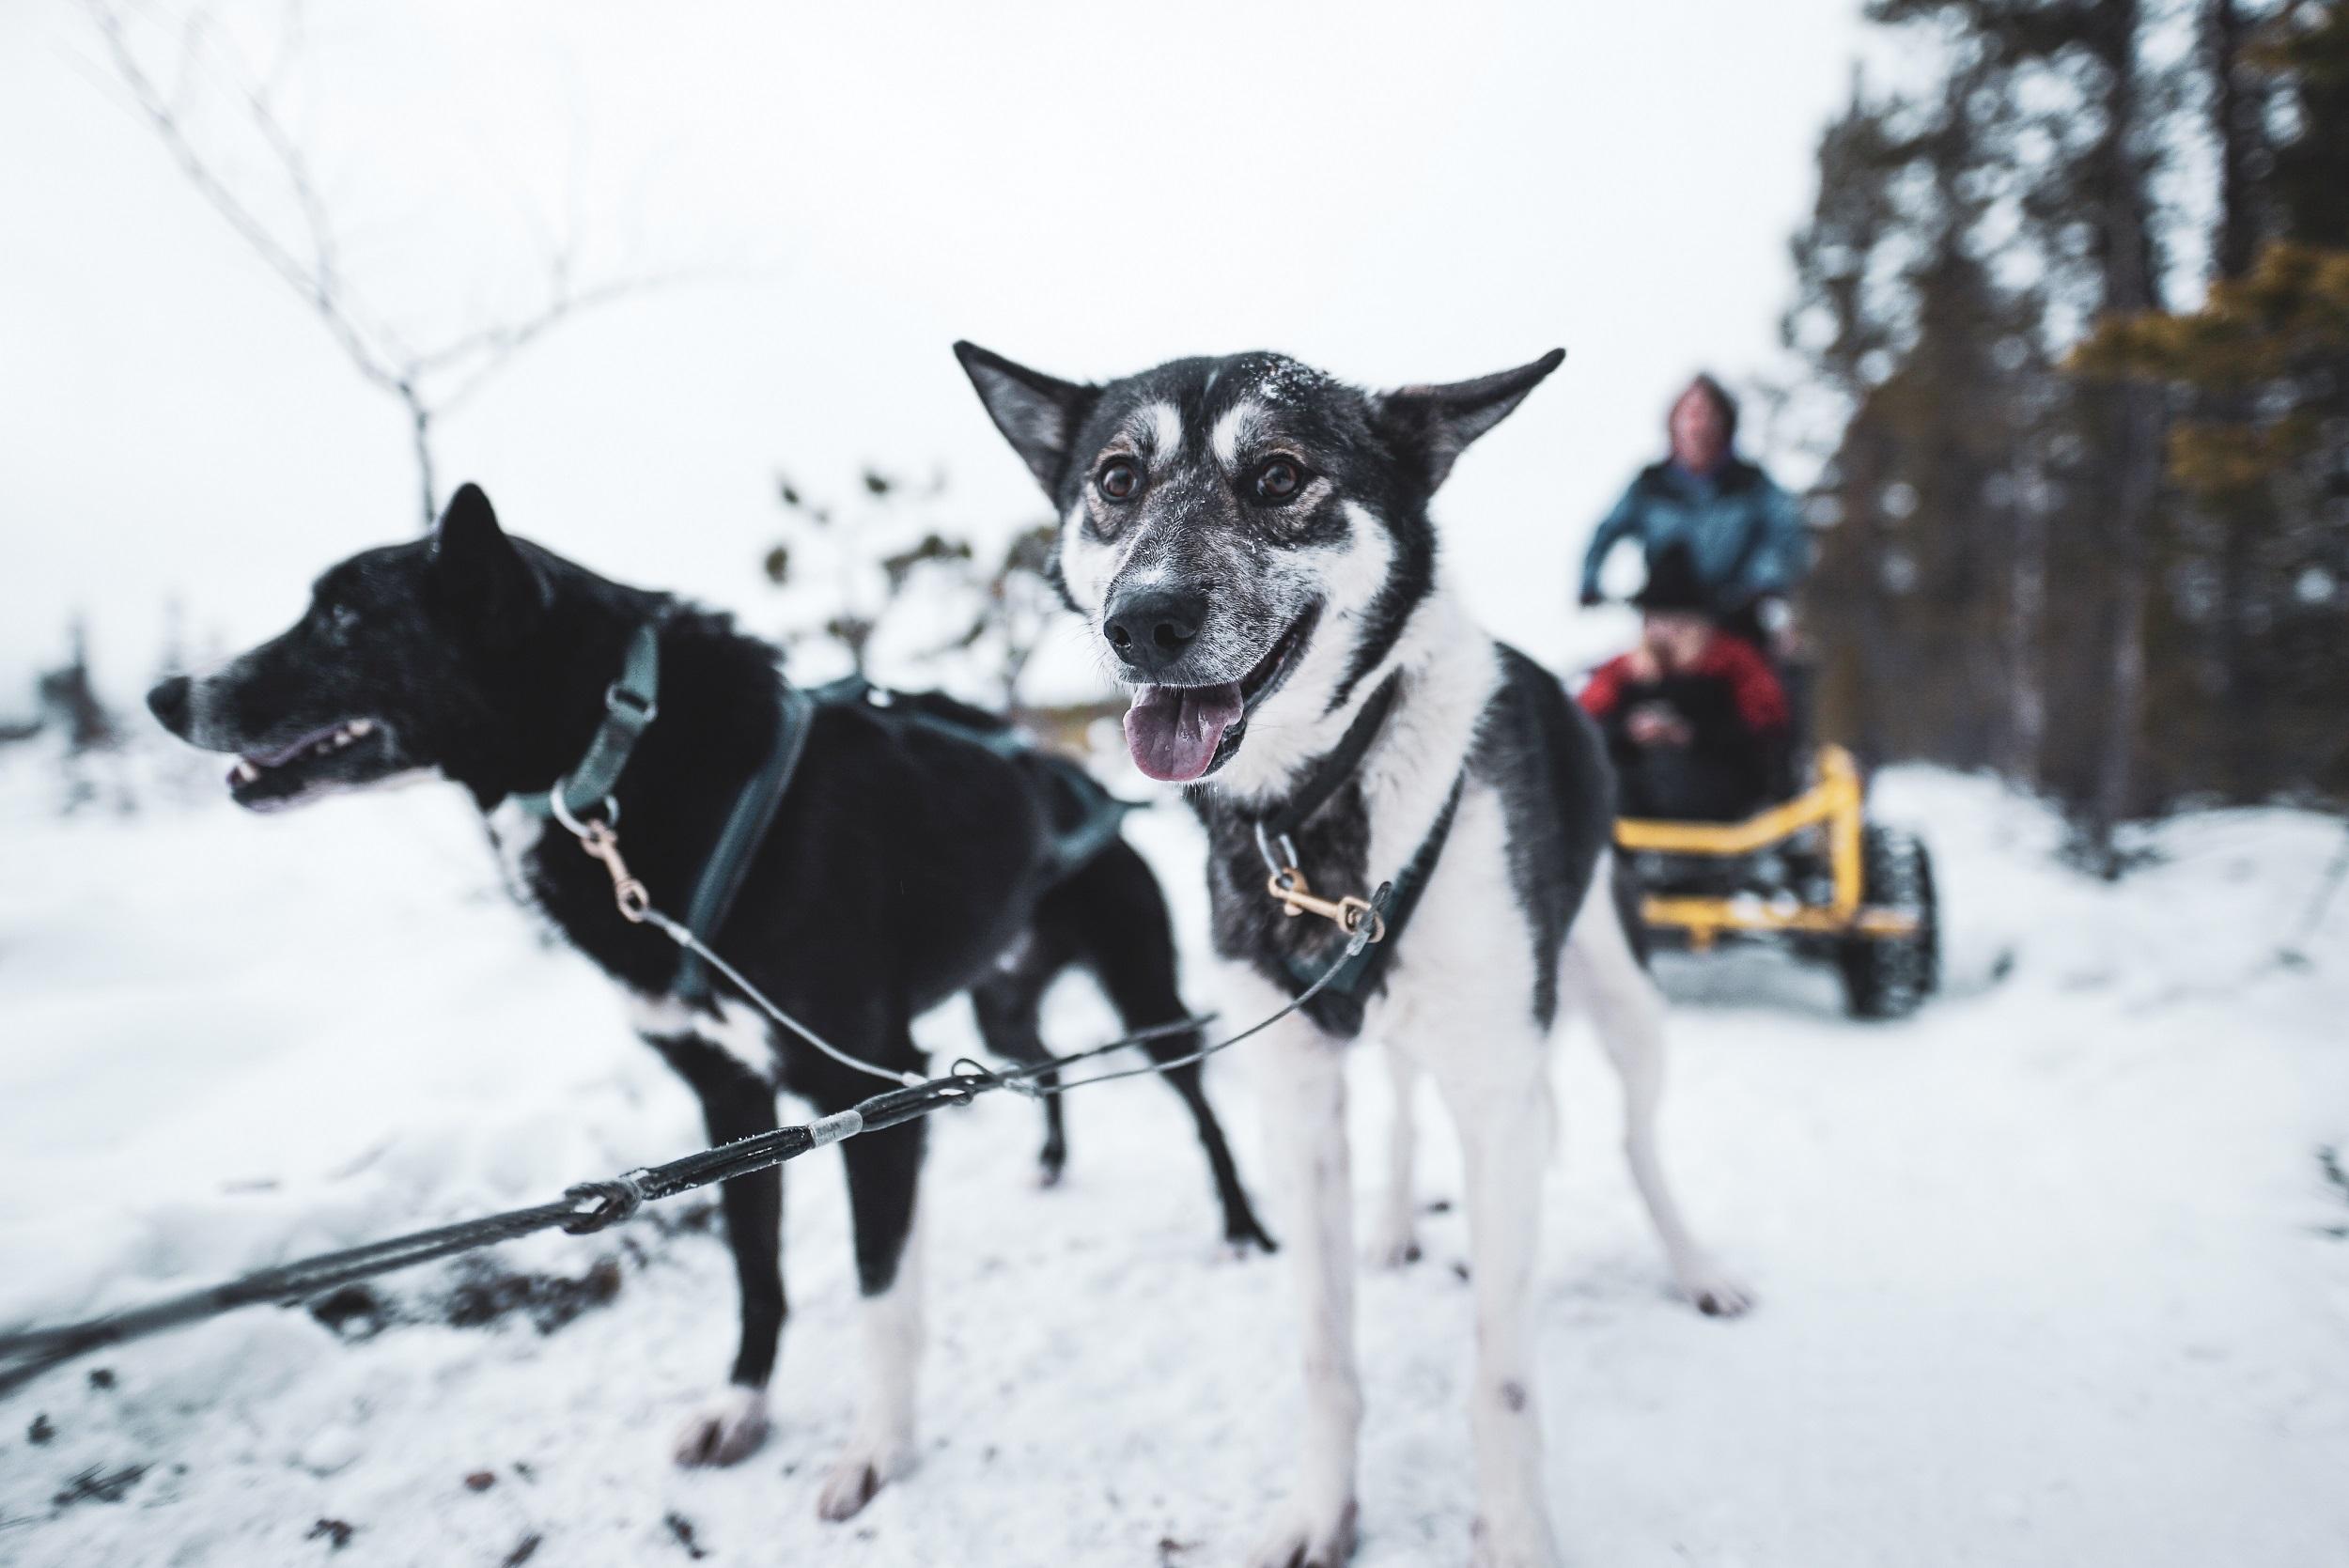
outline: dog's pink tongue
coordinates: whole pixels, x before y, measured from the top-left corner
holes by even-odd
[[[1140,687],[1124,722],[1130,754],[1139,768],[1149,777],[1165,782],[1188,782],[1203,776],[1212,763],[1224,732],[1242,714],[1243,701],[1237,682],[1199,688]]]

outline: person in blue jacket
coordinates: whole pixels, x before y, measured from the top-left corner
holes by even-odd
[[[1735,452],[1737,403],[1714,377],[1700,373],[1674,400],[1667,419],[1670,457],[1642,470],[1599,526],[1583,561],[1580,598],[1585,606],[1600,602],[1599,572],[1610,550],[1626,537],[1640,542],[1650,568],[1674,544],[1687,548],[1717,621],[1782,657],[1794,650],[1789,597],[1809,566],[1809,547],[1796,502],[1758,467]]]

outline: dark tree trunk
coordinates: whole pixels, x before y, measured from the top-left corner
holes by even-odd
[[[2106,706],[2086,827],[2091,858],[2108,875],[2119,875],[2116,829],[2137,808],[2146,668],[2144,635],[2152,536],[2160,490],[2164,420],[2159,390],[2131,383],[2113,390],[2107,426],[2110,583],[2100,628],[2105,653]],[[2146,134],[2152,113],[2137,56],[2141,8],[2137,0],[2105,0],[2089,38],[2104,76],[2104,131],[2092,158],[2104,309],[2108,314],[2137,314],[2160,308]]]
[[[2260,166],[2264,163],[2263,96],[2247,88],[2242,77],[2242,51],[2248,28],[2235,0],[2204,0],[2200,24],[2203,69],[2210,84],[2210,126],[2217,147],[2217,209],[2213,241],[2212,272],[2217,278],[2244,276],[2252,264],[2263,228],[2257,210]]]
[[[2269,768],[2264,753],[2266,685],[2253,670],[2256,640],[2252,629],[2256,537],[2269,521],[2267,497],[2251,493],[2212,508],[2217,545],[2209,648],[2217,776],[2229,799],[2254,800],[2266,786]],[[2248,26],[2235,0],[2204,0],[2200,20],[2201,62],[2209,85],[2209,121],[2217,155],[2217,205],[2211,240],[2212,280],[2240,278],[2251,268],[2265,226],[2257,203],[2261,176],[2267,162],[2264,96],[2243,70],[2242,53]],[[2201,417],[2232,426],[2248,423],[2248,399],[2240,392],[2213,392],[2198,399]]]
[[[2047,519],[2041,499],[2031,495],[2013,508],[2006,610],[2006,667],[2010,687],[2002,772],[2033,791],[2042,785],[2046,737],[2046,679],[2042,644],[2048,552]]]

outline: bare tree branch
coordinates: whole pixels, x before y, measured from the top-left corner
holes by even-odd
[[[307,300],[360,373],[374,385],[396,391],[399,376],[375,354],[361,326],[343,306],[331,275],[305,264],[246,203],[198,149],[183,129],[181,112],[163,96],[131,47],[118,11],[101,0],[85,0],[122,82],[132,92],[134,104],[163,143],[196,191],[291,288]],[[204,12],[191,18],[182,49],[200,49]],[[306,170],[298,164],[286,172],[299,192],[306,186]]]
[[[565,233],[553,236],[533,213],[524,212],[544,252],[544,302],[533,315],[466,330],[435,347],[422,349],[366,309],[344,268],[334,222],[302,140],[277,111],[284,86],[309,45],[302,0],[284,4],[275,49],[266,70],[256,72],[226,58],[217,89],[236,102],[300,215],[301,239],[282,236],[241,190],[221,161],[208,154],[189,129],[197,116],[197,90],[210,62],[227,54],[216,41],[221,32],[209,7],[192,8],[179,21],[178,76],[167,92],[144,64],[131,39],[125,15],[134,8],[105,0],[83,0],[132,108],[150,126],[194,188],[280,279],[303,299],[365,380],[399,402],[407,420],[418,473],[424,521],[429,528],[438,509],[431,438],[434,427],[548,332],[581,313],[677,281],[676,274],[622,278],[583,289],[576,284],[580,222],[576,171],[566,195]]]
[[[446,374],[469,361],[477,361],[470,371],[455,380],[435,400],[435,412],[444,412],[457,408],[505,367],[518,352],[571,317],[630,296],[666,287],[677,281],[674,275],[655,275],[616,281],[575,294],[564,292],[558,278],[556,295],[533,318],[484,328],[416,360],[414,369],[420,375]]]

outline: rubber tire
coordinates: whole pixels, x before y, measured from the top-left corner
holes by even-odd
[[[1912,1015],[1939,986],[1940,961],[1937,908],[1930,856],[1922,842],[1906,831],[1871,825],[1862,830],[1862,894],[1866,905],[1915,911],[1919,925],[1912,935],[1895,938],[1849,937],[1843,940],[1838,955],[1849,1014],[1862,1019],[1893,1019]]]

